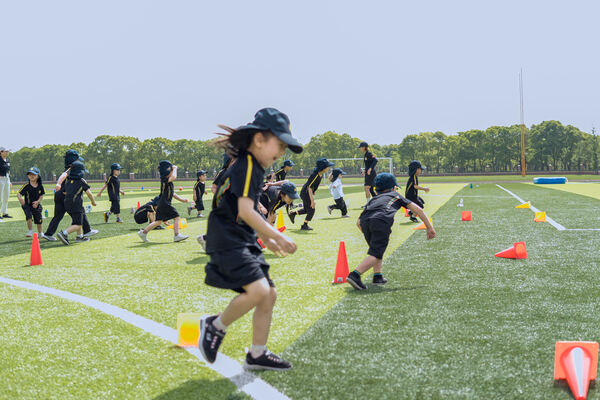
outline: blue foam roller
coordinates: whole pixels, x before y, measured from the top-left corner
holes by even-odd
[[[566,184],[568,180],[567,179],[566,177],[537,177],[533,179],[533,183],[536,184]]]

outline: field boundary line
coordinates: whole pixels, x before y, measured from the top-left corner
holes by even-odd
[[[8,278],[0,276],[0,282],[10,285],[51,295],[82,304],[122,320],[153,335],[161,338],[173,344],[177,344],[178,335],[176,330],[162,324],[116,306],[69,292],[32,283]],[[228,379],[240,390],[258,400],[268,400],[272,399],[283,400],[289,400],[289,398],[252,373],[245,371],[238,362],[220,352],[216,362],[212,364],[205,362],[198,348],[184,348],[197,358],[207,367]]]
[[[600,229],[590,228],[580,228],[568,229],[548,216],[546,216],[546,221],[556,228],[557,230],[562,231],[600,231]],[[500,185],[496,184],[496,186],[503,190],[512,196],[517,199],[521,204],[526,202],[522,199],[517,195],[511,191],[505,188]],[[533,212],[540,212],[542,211],[531,205],[530,208]]]

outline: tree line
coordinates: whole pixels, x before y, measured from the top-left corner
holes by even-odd
[[[43,179],[50,179],[64,170],[63,157],[67,149],[76,149],[84,158],[90,179],[101,179],[104,173],[109,173],[111,164],[118,161],[123,167],[123,179],[127,179],[128,173],[133,172],[136,179],[157,178],[156,168],[160,160],[167,159],[180,167],[180,177],[187,171],[192,178],[199,169],[206,170],[210,178],[222,165],[222,151],[212,145],[212,140],[205,140],[152,138],[142,141],[134,137],[101,135],[88,144],[80,142],[67,145],[47,145],[40,147],[24,147],[11,154],[11,174],[14,180],[23,180],[27,169],[33,165],[41,169]],[[471,130],[448,136],[442,132],[425,132],[407,135],[399,144],[379,145],[372,142],[371,149],[376,156],[392,158],[396,174],[404,173],[411,160],[418,159],[432,173],[473,173],[520,172],[520,125],[506,126],[493,126],[483,130]],[[570,125],[564,125],[558,121],[546,121],[526,128],[526,158],[528,171],[598,171],[599,146],[600,138]],[[329,131],[312,137],[302,153],[297,155],[290,152],[284,156],[296,163],[291,175],[309,174],[317,158],[359,158],[363,155],[357,148],[362,139]],[[360,173],[361,161],[338,163],[350,173]],[[386,170],[389,164],[383,163],[377,170]]]

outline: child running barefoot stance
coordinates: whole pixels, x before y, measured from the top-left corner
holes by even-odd
[[[384,285],[387,281],[382,274],[382,259],[388,244],[395,213],[402,207],[406,208],[417,214],[425,224],[427,229],[427,240],[435,237],[436,233],[428,218],[420,207],[414,203],[406,199],[396,192],[397,183],[395,177],[388,173],[381,173],[376,176],[374,182],[377,195],[366,205],[357,222],[357,226],[362,232],[369,246],[368,255],[347,278],[348,283],[358,290],[368,289],[361,279],[361,275],[373,268],[374,272],[373,285]]]
[[[262,191],[264,170],[284,154],[287,147],[296,153],[302,152],[302,145],[291,135],[288,116],[272,108],[258,110],[253,123],[234,129],[222,127],[230,133],[216,143],[228,151],[236,160],[225,172],[217,188],[211,212],[208,219],[207,252],[210,256],[210,261],[205,268],[206,273],[205,284],[219,288],[232,290],[238,293],[221,314],[203,317],[200,322],[199,350],[209,363],[214,362],[229,325],[254,309],[252,343],[244,364],[245,369],[287,370],[291,368],[291,364],[267,350],[267,343],[276,296],[275,286],[269,274],[269,267],[257,242],[256,232],[267,248],[281,257],[296,251],[296,244],[276,230],[255,209]]]
[[[150,231],[158,227],[165,221],[173,219],[174,238],[174,242],[183,241],[189,237],[179,233],[179,226],[180,218],[178,212],[171,204],[172,198],[188,203],[187,199],[181,197],[174,193],[174,186],[173,181],[177,180],[177,167],[166,160],[160,161],[158,169],[161,179],[161,185],[160,196],[156,210],[155,220],[148,225],[145,229],[138,231],[138,235],[144,242],[148,242],[147,235]]]
[[[33,235],[32,219],[37,226],[38,236],[42,237],[43,233],[42,228],[42,208],[41,203],[45,193],[40,176],[40,171],[37,167],[33,167],[28,170],[27,175],[29,182],[22,187],[17,194],[17,197],[21,205],[26,217],[28,232],[26,233],[26,237],[32,237]]]

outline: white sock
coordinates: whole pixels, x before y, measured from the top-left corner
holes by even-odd
[[[250,350],[251,357],[255,359],[259,357],[266,352],[267,348],[267,346],[265,345],[256,345],[252,344]]]
[[[227,327],[221,320],[221,317],[219,316],[213,321],[213,325],[218,329],[222,331],[226,331]]]

